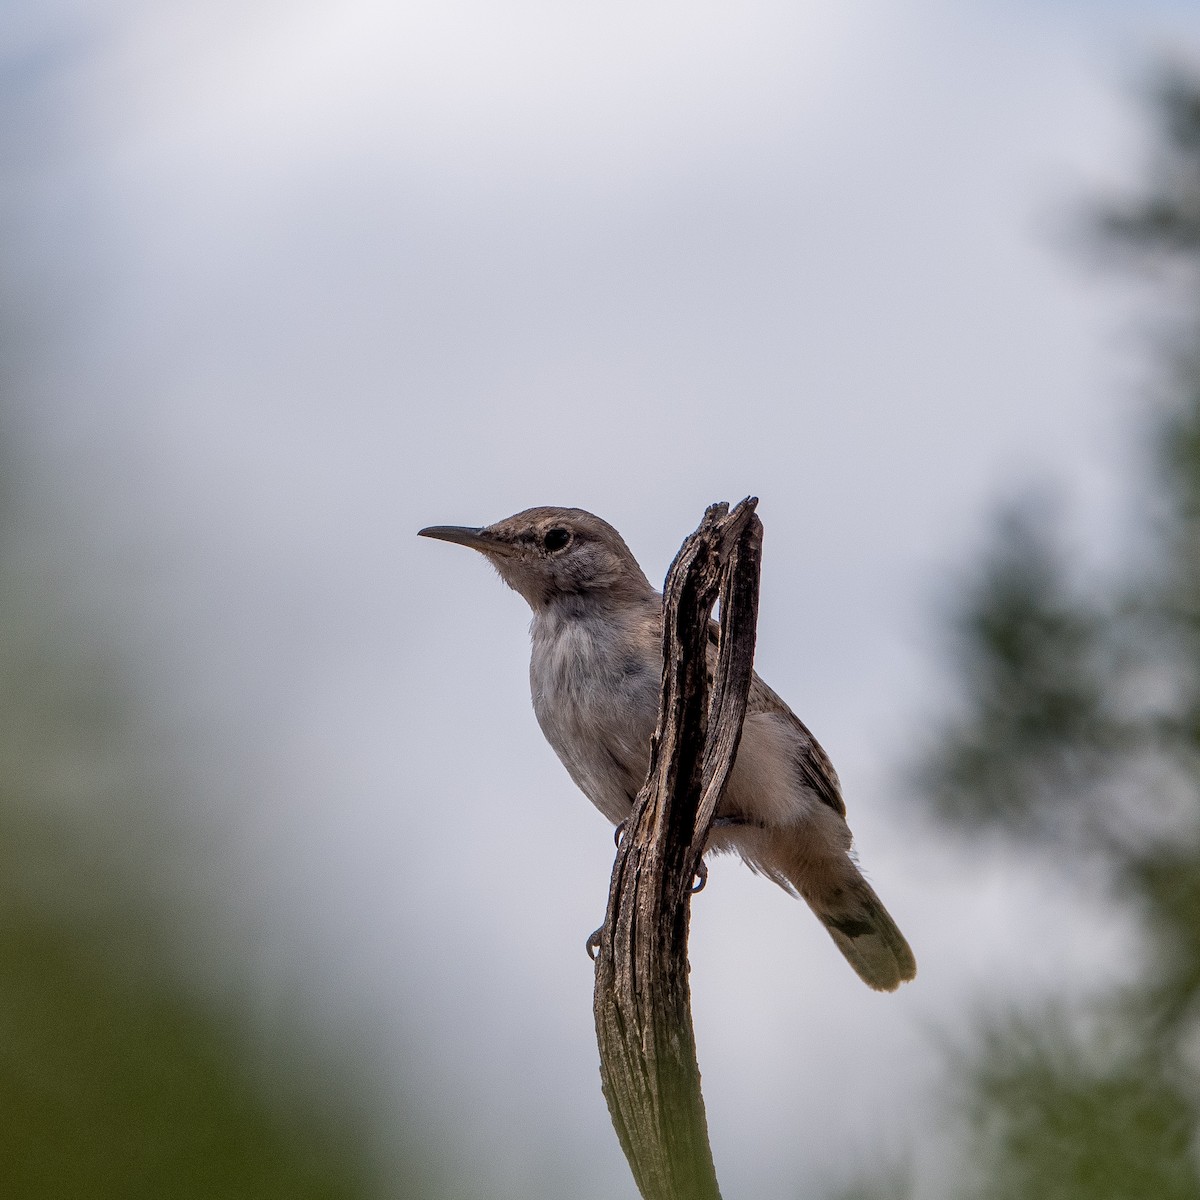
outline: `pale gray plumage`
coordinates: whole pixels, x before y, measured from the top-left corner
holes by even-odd
[[[530,678],[534,709],[542,731],[577,785],[611,822],[624,822],[645,778],[661,680],[661,595],[652,587],[619,533],[605,521],[579,508],[533,508],[484,528],[438,526],[420,530],[422,535],[465,545],[481,551],[533,610]],[[851,858],[851,840],[837,774],[816,740],[785,703],[754,675],[741,744],[708,846],[711,851],[737,851],[750,867],[805,899],[860,977],[873,988],[890,991],[915,975],[915,960],[903,936]]]

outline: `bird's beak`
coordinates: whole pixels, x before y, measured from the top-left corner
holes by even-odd
[[[504,555],[510,553],[510,548],[507,543],[497,538],[486,529],[481,527],[432,526],[418,530],[418,535],[462,545],[487,553]]]

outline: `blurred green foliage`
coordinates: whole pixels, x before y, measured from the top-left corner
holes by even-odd
[[[940,820],[973,838],[985,833],[1063,862],[1087,860],[1104,866],[1113,902],[1135,914],[1144,933],[1142,952],[1123,985],[1083,999],[1066,987],[1060,1000],[1033,1011],[985,1018],[952,1072],[957,1111],[965,1115],[967,1171],[955,1194],[980,1200],[1189,1200],[1200,1197],[1200,745],[1200,79],[1176,71],[1161,81],[1156,94],[1163,135],[1144,195],[1104,211],[1098,224],[1108,252],[1147,271],[1161,298],[1165,331],[1160,395],[1151,419],[1150,504],[1124,572],[1089,575],[1065,548],[1045,502],[1029,501],[998,521],[989,551],[961,590],[954,630],[960,684],[958,705],[926,754],[920,783]]]
[[[1131,1013],[1107,1013],[1090,1029],[1080,1030],[1056,1011],[1025,1018],[1013,1017],[988,1029],[967,1074],[967,1114],[973,1128],[974,1173],[983,1178],[975,1193],[990,1197],[1035,1197],[1058,1200],[1106,1197],[1188,1200],[1200,1195],[1196,1167],[1191,1151],[1196,1125],[1195,1097],[1189,1094],[1186,1078],[1162,1057],[1163,1043]]]
[[[1085,798],[1128,736],[1113,702],[1108,657],[1105,652],[1106,615],[1071,590],[1063,572],[1064,553],[1052,542],[1042,509],[1031,501],[1006,513],[998,523],[994,544],[976,577],[967,582],[954,630],[962,676],[966,681],[960,715],[940,731],[938,744],[930,751],[922,788],[942,817],[955,823],[1002,824],[1006,831],[1045,837],[1067,832],[1067,801]]]
[[[69,171],[69,73],[80,61],[53,40],[43,54],[27,48],[43,31],[35,5],[12,13],[0,62],[4,101],[0,105],[0,214],[7,234],[0,246],[0,1196],[7,1200],[349,1200],[379,1195],[446,1195],[419,1166],[382,1181],[364,1081],[308,1041],[298,1028],[248,1012],[255,993],[255,964],[217,928],[221,897],[199,897],[200,884],[221,874],[178,817],[189,796],[154,754],[125,680],[131,672],[106,633],[85,569],[71,559],[63,537],[63,500],[28,437],[28,415],[52,393],[53,364],[73,351],[71,311],[97,302],[99,291],[81,263],[68,261],[58,242]],[[84,46],[94,29],[89,16],[75,36],[62,35],[62,45]],[[408,1146],[410,1132],[398,1129],[392,1141]]]
[[[205,1198],[349,1200],[376,1194],[362,1113],[337,1105],[329,1078],[297,1037],[278,1030],[267,1040],[242,1013],[202,1000],[196,977],[182,970],[191,926],[165,884],[172,855],[185,856],[187,845],[164,845],[166,797],[155,793],[151,766],[142,760],[117,673],[64,596],[61,573],[51,588],[36,524],[13,522],[11,504],[0,508],[0,941],[0,1196],[32,1200]],[[246,963],[230,963],[231,976],[250,969]]]
[[[133,979],[106,960],[110,940],[131,935],[136,927],[129,915],[91,914],[86,923],[68,914],[55,914],[6,886],[0,920],[0,1194],[17,1197],[349,1197],[370,1195],[353,1138],[333,1129],[308,1097],[307,1110],[291,1114],[254,1082],[243,1061],[245,1049],[239,1038],[164,977]],[[3,831],[7,849],[18,851],[30,843],[9,821]]]

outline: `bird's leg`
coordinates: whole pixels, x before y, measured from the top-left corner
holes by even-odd
[[[691,889],[693,895],[703,890],[707,883],[708,875],[708,866],[702,859],[696,872]],[[585,943],[585,948],[590,958],[594,961],[597,957],[603,926],[590,934]],[[619,850],[626,828],[627,821],[623,821],[616,825],[614,832],[614,842]],[[736,824],[745,824],[746,822],[733,818],[719,818],[713,823]]]
[[[715,817],[711,823],[710,832],[714,830],[734,829],[752,826],[762,827],[760,823],[737,815],[730,815]],[[708,866],[701,858],[691,889],[692,894],[697,894],[706,887],[708,876]]]
[[[762,828],[763,824],[759,821],[737,815],[716,816],[712,821],[711,829],[728,829],[748,827],[752,826]]]
[[[603,931],[603,926],[589,934],[585,944],[585,948],[590,958],[595,961],[598,955],[601,935]],[[618,823],[614,829],[614,844],[619,851],[629,819]]]
[[[752,826],[761,827],[761,823],[741,816],[719,816],[713,819],[711,829],[727,829]],[[614,828],[614,845],[619,848],[626,831],[628,819],[617,824]],[[702,890],[698,888],[694,890]]]

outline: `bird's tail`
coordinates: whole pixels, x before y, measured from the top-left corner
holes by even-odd
[[[793,853],[782,852],[777,841],[771,854],[760,857],[758,865],[805,900],[828,931],[832,939],[861,979],[874,990],[891,991],[917,974],[914,954],[889,913],[849,856],[843,852],[817,862],[797,844],[790,848]]]
[[[916,962],[911,948],[875,892],[855,868],[855,884],[835,900],[819,903],[809,899],[810,906],[824,925],[837,946],[862,980],[875,990],[894,991],[901,983],[912,979],[916,973]]]

